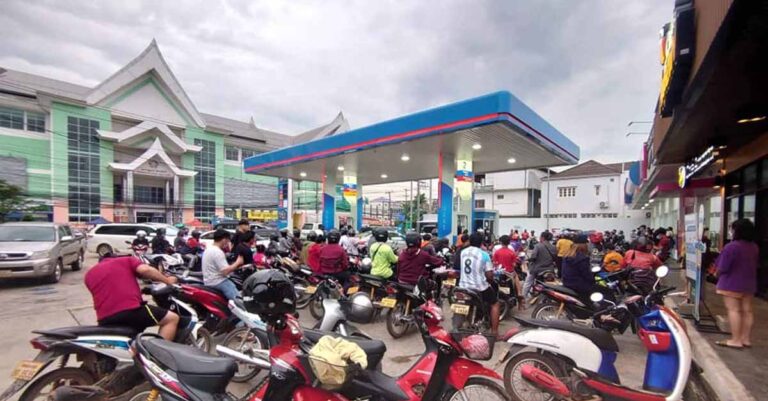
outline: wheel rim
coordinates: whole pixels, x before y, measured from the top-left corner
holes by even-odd
[[[307,294],[305,290],[301,290],[295,289],[297,297],[297,306],[301,305],[304,306],[308,303],[312,296],[312,294]],[[303,280],[297,280],[296,285],[295,283],[294,289],[297,285],[306,289],[310,285],[308,281],[301,279]]]
[[[402,304],[398,304],[392,312],[390,316],[390,322],[392,327],[392,331],[396,334],[401,335],[407,330],[408,323],[403,320],[404,312],[404,308]]]
[[[249,330],[243,330],[230,338],[230,341],[225,344],[224,346],[250,356],[256,355],[254,351],[264,349],[258,337]],[[256,366],[238,361],[236,361],[237,369],[235,376],[242,377],[246,377],[259,370]]]
[[[54,276],[56,281],[58,281],[61,279],[62,275],[62,263],[60,260],[56,265],[54,271]]]
[[[506,401],[506,398],[497,390],[489,386],[481,384],[471,384],[465,387],[453,394],[449,401],[473,401],[477,400],[490,401]]]
[[[559,306],[555,305],[544,305],[536,314],[536,318],[542,320],[546,320],[550,321],[555,320],[559,320],[562,315],[559,311]]]
[[[98,249],[98,254],[103,257],[105,255],[110,252],[110,250],[109,246],[105,245],[101,245]]]
[[[550,401],[554,399],[554,396],[539,389],[522,377],[521,371],[523,366],[531,365],[553,376],[557,376],[551,367],[537,359],[530,358],[521,360],[513,367],[511,377],[511,388],[517,398],[522,400],[531,401]]]

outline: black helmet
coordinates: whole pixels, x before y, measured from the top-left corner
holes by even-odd
[[[388,231],[384,228],[379,227],[374,230],[373,233],[374,238],[379,242],[386,242],[388,239]]]
[[[294,229],[293,232],[293,236],[297,238],[299,238],[301,234],[301,231],[298,229]]]
[[[164,228],[158,228],[156,231],[156,235],[159,236],[164,236],[166,232]]]
[[[418,233],[412,232],[410,232],[406,234],[405,239],[406,244],[408,248],[415,247],[419,247],[421,242],[421,238]]]
[[[278,241],[280,237],[279,236],[277,233],[271,233],[269,239],[270,237],[270,241]]]
[[[340,240],[341,236],[340,232],[336,230],[332,230],[332,231],[328,233],[328,243],[331,244],[338,244]]]
[[[286,228],[284,228],[280,230],[280,235],[285,238],[288,236],[288,229]]]
[[[341,234],[343,236],[348,235],[348,231],[346,227],[344,227],[340,229],[340,236]]]
[[[201,232],[197,230],[193,230],[191,234],[192,237],[197,238],[199,239],[201,235]]]
[[[349,229],[347,233],[348,236],[352,237],[356,236],[356,231],[353,229]]]
[[[258,271],[247,278],[243,285],[243,299],[246,310],[251,313],[258,314],[263,318],[268,319],[274,319],[295,311],[295,293],[293,283],[281,271],[274,269],[266,269]]]
[[[307,240],[313,242],[315,242],[317,239],[317,233],[313,231],[310,231],[307,236]]]
[[[318,235],[317,233],[317,237],[315,241],[317,243],[325,243],[326,239],[325,235],[321,233],[319,233]]]

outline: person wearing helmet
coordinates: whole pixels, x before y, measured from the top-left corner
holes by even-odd
[[[165,228],[157,228],[155,237],[152,239],[151,244],[153,254],[164,254],[171,250],[172,250],[171,245],[165,237]]]
[[[275,324],[278,320],[282,320],[286,314],[292,314],[295,312],[296,302],[294,286],[290,279],[282,271],[271,269],[267,269],[256,272],[246,279],[243,285],[243,303],[247,311],[251,313],[257,314],[269,324]]]
[[[649,252],[650,246],[649,242],[645,236],[640,236],[636,239],[634,249],[630,250],[625,253],[624,260],[625,265],[631,268],[648,270],[657,268],[662,265],[662,261],[655,255]]]
[[[375,238],[376,242],[369,247],[369,253],[371,256],[371,275],[377,276],[384,279],[389,279],[393,274],[393,270],[392,266],[397,263],[398,259],[390,245],[387,242],[389,236],[386,228],[380,227],[373,230],[373,237]]]
[[[219,289],[228,300],[232,300],[236,299],[239,293],[234,283],[228,279],[228,275],[241,267],[244,263],[243,257],[239,255],[234,263],[229,264],[223,249],[229,247],[230,243],[231,235],[229,231],[223,229],[219,229],[214,232],[213,238],[214,244],[204,252],[202,259],[203,280],[205,285]]]
[[[492,284],[494,281],[494,268],[490,256],[481,247],[483,240],[483,234],[475,232],[469,237],[469,247],[465,248],[461,253],[460,262],[460,274],[459,287],[475,291],[479,294],[484,303],[491,306],[491,335],[498,336],[499,314],[500,306],[498,302],[498,295]]]
[[[166,276],[154,268],[146,264],[142,263],[140,259],[130,256],[105,258],[91,268],[85,275],[85,284],[92,296],[99,326],[114,326],[131,327],[137,332],[142,332],[149,327],[159,325],[160,329],[159,334],[166,340],[173,341],[176,333],[179,316],[172,312],[144,302],[138,283],[137,278],[141,278],[170,285],[178,283],[176,277]]]
[[[279,246],[278,250],[283,253],[287,252],[291,252],[293,246],[293,242],[291,238],[289,238],[289,232],[287,228],[280,229],[280,237],[278,241]]]
[[[427,277],[429,274],[429,267],[435,268],[441,266],[444,262],[442,258],[435,256],[424,250],[421,246],[422,239],[418,233],[412,232],[406,234],[405,240],[407,248],[400,253],[398,260],[397,278],[398,282],[405,284],[416,285],[420,277]]]
[[[282,249],[280,241],[280,235],[276,232],[272,232],[269,237],[269,244],[267,245],[266,254],[269,257],[273,257],[279,254]]]
[[[303,243],[300,237],[302,232],[298,229],[294,229],[292,233],[292,239],[291,237],[292,244],[292,248],[291,248],[293,253],[298,256],[300,255],[303,249]]]
[[[320,254],[322,249],[325,245],[325,236],[322,234],[316,234],[314,237],[314,243],[310,247],[307,254],[307,264],[314,273],[320,273]]]
[[[356,234],[355,230],[349,229],[351,230],[346,230],[346,235],[342,235],[340,242],[340,244],[344,249],[348,255],[353,256],[359,256],[359,253],[357,245],[357,240],[355,236]]]
[[[319,257],[319,267],[320,273],[333,276],[336,278],[346,287],[350,274],[348,269],[349,265],[349,261],[348,256],[344,250],[339,244],[341,237],[340,231],[332,230],[328,235],[328,244],[321,249]]]
[[[149,245],[149,241],[147,238],[147,233],[143,230],[138,230],[136,233],[136,237],[132,242],[132,247],[148,247]]]
[[[185,229],[181,227],[178,231],[176,236],[174,240],[173,248],[174,248],[176,252],[183,254],[187,253],[186,250],[186,242],[185,235],[187,234]]]
[[[183,258],[188,261],[188,267],[192,269],[197,266],[200,256],[199,256],[203,251],[206,245],[200,242],[201,233],[197,230],[194,230],[191,234],[189,239],[188,239],[184,248],[186,251],[182,253]]]

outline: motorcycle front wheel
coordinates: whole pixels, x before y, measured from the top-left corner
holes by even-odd
[[[49,398],[57,388],[64,386],[84,386],[91,385],[96,381],[86,370],[73,367],[65,367],[54,370],[42,376],[33,382],[21,396],[18,401],[33,401],[37,400],[42,401],[49,400]]]
[[[221,345],[249,356],[254,356],[254,350],[264,349],[264,344],[260,338],[247,327],[240,327],[229,333],[222,342]],[[261,370],[255,366],[237,361],[237,369],[232,379],[233,382],[242,383],[247,382],[254,378]]]
[[[324,310],[322,297],[318,296],[313,296],[309,302],[308,308],[310,313],[315,319],[319,321],[323,319],[325,311]]]
[[[548,356],[533,352],[524,352],[516,355],[507,363],[504,372],[504,386],[507,392],[513,401],[555,401],[555,396],[537,387],[523,378],[521,373],[523,366],[531,365],[557,378],[563,378],[565,375],[564,370],[561,365],[557,360]]]
[[[539,303],[533,311],[531,315],[533,319],[544,320],[568,320],[567,316],[564,310],[560,312],[560,305],[552,303]]]
[[[484,377],[473,377],[468,380],[463,388],[456,391],[448,392],[443,396],[442,401],[473,401],[477,400],[490,401],[509,401],[510,399],[506,394],[503,387],[492,380]]]
[[[411,325],[403,319],[405,315],[405,306],[402,302],[398,302],[395,306],[387,312],[386,321],[386,327],[389,334],[395,339],[400,338],[405,335]]]

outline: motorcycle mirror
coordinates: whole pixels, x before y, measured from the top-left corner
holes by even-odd
[[[604,297],[602,293],[597,292],[590,294],[590,300],[595,303],[597,303],[603,301]]]
[[[595,273],[599,273],[602,269],[599,265],[593,265],[591,269],[592,272]]]
[[[659,278],[662,278],[667,276],[669,272],[669,270],[668,266],[664,265],[663,265],[656,269],[655,275]]]

